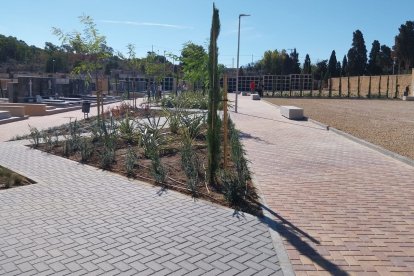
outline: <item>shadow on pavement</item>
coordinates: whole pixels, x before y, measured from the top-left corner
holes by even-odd
[[[265,206],[261,204],[262,208],[267,211],[281,221],[278,222],[266,216],[261,217],[261,221],[273,230],[277,232],[282,236],[303,255],[307,257],[315,263],[323,268],[332,275],[338,275],[342,276],[349,275],[346,271],[342,270],[339,266],[329,260],[326,259],[322,256],[310,245],[305,241],[303,241],[301,237],[305,237],[315,244],[320,244],[320,242],[288,221],[272,210]]]
[[[245,133],[247,132],[240,131],[240,135],[242,139],[252,139],[258,142],[260,142],[270,145],[274,145],[274,144],[267,141],[259,137],[251,135],[250,133]]]

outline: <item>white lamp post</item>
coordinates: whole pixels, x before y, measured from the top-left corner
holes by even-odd
[[[240,25],[241,17],[246,16],[251,16],[247,14],[239,14],[239,18],[238,33],[238,40],[237,57],[237,63],[236,80],[236,90],[235,107],[235,111],[237,114],[238,103],[239,83],[239,59],[240,41]]]

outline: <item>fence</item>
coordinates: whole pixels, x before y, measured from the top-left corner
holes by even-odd
[[[305,91],[310,91],[314,90],[317,85],[313,79],[312,75],[308,74],[293,74],[289,75],[275,75],[253,76],[239,76],[238,83],[238,91],[243,92],[250,92],[250,84],[254,82],[256,88],[260,88],[267,92],[271,92],[273,96],[278,94],[283,95],[284,92],[288,92],[290,96],[299,93],[299,95],[303,96]],[[227,83],[228,91],[232,92],[236,91],[236,84],[237,80],[236,77],[227,77]],[[221,78],[221,86],[223,85],[223,81]]]
[[[408,86],[411,94],[413,93],[413,89],[412,85],[414,78],[414,70],[412,75],[407,74],[401,75],[391,75],[369,76],[359,76],[351,77],[333,78],[328,81],[328,91],[331,85],[331,95],[334,97],[355,97],[378,98],[402,98],[403,94]]]
[[[290,97],[316,96],[327,97],[341,97],[364,98],[402,98],[407,86],[409,89],[409,94],[414,95],[413,89],[414,87],[414,68],[410,74],[371,76],[360,76],[332,78],[325,82],[314,80],[311,74],[272,75],[256,76],[239,76],[239,85],[238,89],[241,93],[250,91],[250,83],[255,81],[256,87],[261,86],[265,95],[269,96]],[[236,91],[236,77],[227,77],[228,92],[232,92]]]

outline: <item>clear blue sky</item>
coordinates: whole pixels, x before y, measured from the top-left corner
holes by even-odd
[[[409,20],[414,20],[414,0],[290,0],[286,1],[274,0],[217,0],[215,3],[220,12],[221,28],[219,43],[220,62],[229,67],[236,64],[238,15],[244,12],[252,16],[242,18],[240,61],[241,65],[260,59],[266,50],[297,48],[302,62],[307,52],[310,56],[312,63],[324,59],[328,59],[332,50],[336,50],[337,58],[340,62],[351,46],[353,30],[361,29],[369,52],[374,38],[392,48],[400,25]],[[51,27],[59,27],[65,31],[82,30],[77,16],[85,14],[93,17],[101,33],[107,37],[108,46],[125,53],[127,43],[136,44],[136,52],[139,57],[144,56],[152,47],[161,54],[165,51],[179,54],[183,44],[188,41],[207,46],[211,22],[213,0],[88,0],[20,0],[18,1],[3,1],[1,5],[0,26],[0,34],[14,36],[28,43],[43,48],[46,41],[60,45],[59,41],[51,32]]]

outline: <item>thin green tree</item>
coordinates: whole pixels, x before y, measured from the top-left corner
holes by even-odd
[[[219,73],[218,66],[218,55],[217,40],[220,30],[219,12],[213,3],[213,11],[211,31],[210,39],[208,68],[209,82],[209,95],[208,116],[207,120],[208,126],[207,138],[208,146],[208,179],[210,184],[215,184],[217,171],[219,167],[220,159],[220,121],[217,112],[220,99]]]
[[[80,62],[73,68],[72,72],[77,75],[85,76],[85,79],[87,86],[95,76],[96,89],[98,91],[99,73],[103,68],[103,66],[107,58],[111,56],[109,49],[106,42],[106,37],[100,34],[92,17],[85,15],[83,15],[79,17],[80,23],[84,25],[83,33],[77,31],[66,33],[59,28],[53,27],[52,30],[53,34],[57,36],[61,40],[62,44],[68,43],[75,51],[79,55],[82,57]],[[98,104],[98,121],[102,111],[100,107],[99,97],[97,98]]]

